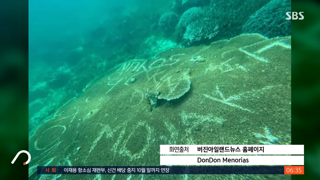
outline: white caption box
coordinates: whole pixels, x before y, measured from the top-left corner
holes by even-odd
[[[304,165],[304,157],[302,156],[160,156],[160,165],[287,165]]]
[[[160,145],[160,154],[299,154],[303,155],[304,153],[304,145]],[[218,148],[224,147],[224,149],[229,149],[229,152],[222,151],[215,152],[214,148],[216,147],[220,147]],[[253,147],[253,149],[258,149],[258,151],[252,151],[254,152],[249,151],[245,152],[244,151],[245,146],[246,148],[250,147]],[[207,152],[202,151],[198,151],[199,148],[204,148],[202,147],[207,147],[208,149],[212,149],[212,151],[208,150]],[[240,150],[240,152],[231,152],[231,148],[237,149],[238,147]],[[180,151],[181,147],[185,148],[188,147],[188,151],[184,150]],[[176,147],[180,150],[176,151],[172,148]],[[262,146],[263,150],[262,152],[261,148]]]

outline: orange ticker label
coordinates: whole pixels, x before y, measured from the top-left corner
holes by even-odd
[[[293,174],[299,175],[303,175],[304,173],[304,166],[284,166],[284,174],[291,175],[295,175]]]

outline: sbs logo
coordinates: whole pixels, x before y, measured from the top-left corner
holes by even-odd
[[[305,12],[286,12],[287,17],[286,20],[303,20],[304,18],[303,13]]]

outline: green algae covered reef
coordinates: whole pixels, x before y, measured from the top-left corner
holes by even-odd
[[[37,128],[30,138],[29,151],[34,157],[30,163],[29,179],[64,179],[68,180],[85,179],[196,179],[269,179],[287,179],[291,177],[279,175],[172,175],[168,176],[156,175],[85,175],[36,176],[36,166],[158,166],[160,162],[159,153],[161,144],[291,144],[291,37],[277,37],[269,39],[257,34],[243,34],[230,39],[217,41],[210,44],[186,48],[179,48],[160,53],[150,60],[136,59],[122,63],[90,82],[83,91],[82,95],[72,99],[57,110],[53,117]]]

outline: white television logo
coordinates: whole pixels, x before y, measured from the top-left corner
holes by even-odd
[[[295,20],[303,20],[304,19],[304,15],[302,14],[305,12],[286,12],[287,17],[286,20],[292,20],[290,19]]]
[[[30,161],[31,160],[31,156],[29,152],[25,150],[22,150],[18,152],[12,161],[11,164],[15,164],[14,163],[18,157],[21,153],[24,153],[28,155],[28,160],[27,161],[23,163],[23,165],[27,165]]]

